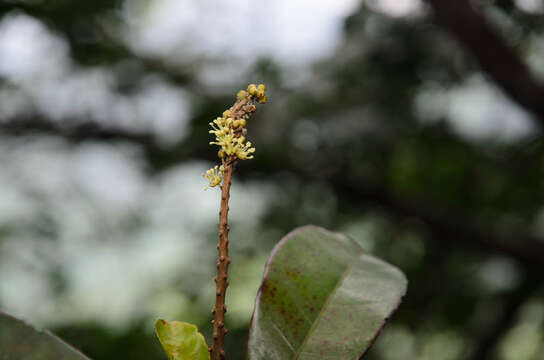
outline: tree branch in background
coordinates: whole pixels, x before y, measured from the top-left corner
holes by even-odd
[[[507,238],[491,229],[476,226],[459,214],[446,213],[437,206],[426,205],[419,199],[403,199],[393,194],[386,188],[363,182],[352,183],[345,178],[343,170],[333,174],[320,176],[319,181],[325,181],[333,186],[335,192],[343,197],[367,206],[376,206],[399,218],[416,217],[428,225],[434,241],[445,241],[504,255],[516,260],[529,271],[540,273],[544,265],[544,243],[526,233],[522,233]],[[40,124],[30,122],[18,125],[11,123],[0,124],[0,132],[14,136],[34,134],[49,134],[62,137],[68,141],[76,143],[88,140],[114,140],[131,142],[139,145],[149,159],[161,159],[160,168],[164,169],[188,158],[203,159],[204,150],[196,147],[181,154],[173,149],[187,149],[184,142],[165,148],[156,143],[153,137],[145,134],[132,134],[119,129],[97,129],[89,131],[97,126],[83,125],[70,129],[52,123]],[[273,173],[288,171],[303,179],[315,178],[316,174],[309,174],[297,167],[284,163],[270,163],[266,172]],[[215,153],[210,152],[210,157],[204,160],[215,161]]]
[[[482,68],[496,84],[500,86],[511,98],[525,108],[536,114],[543,125],[544,123],[544,86],[533,77],[529,68],[520,58],[513,48],[506,43],[491,27],[483,15],[476,11],[468,0],[427,0],[433,9],[436,20],[456,38],[460,44],[473,55]]]
[[[544,244],[528,234],[519,234],[515,239],[501,235],[492,229],[486,228],[484,229],[476,226],[459,214],[448,213],[439,208],[425,206],[423,200],[406,200],[392,194],[386,189],[378,186],[359,184],[355,186],[347,183],[340,177],[333,177],[330,182],[338,192],[360,201],[366,205],[380,207],[392,215],[403,218],[410,217],[415,217],[423,221],[428,227],[434,241],[446,241],[458,244],[481,249],[494,253],[502,254],[516,260],[532,273],[541,273],[544,262]]]
[[[0,123],[0,135],[15,136],[50,135],[60,137],[72,143],[77,143],[89,140],[98,141],[115,141],[115,140],[132,142],[147,147],[155,144],[155,139],[151,134],[143,132],[130,132],[124,129],[113,127],[107,127],[91,122],[79,123],[72,126],[67,126],[68,121],[61,124],[49,121],[37,117],[27,118],[21,118]]]

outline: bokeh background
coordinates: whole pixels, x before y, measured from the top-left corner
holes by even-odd
[[[151,325],[157,317],[195,322],[209,339],[214,287],[216,228],[219,199],[218,189],[206,190],[202,173],[216,162],[216,150],[209,145],[208,122],[232,104],[236,92],[251,82],[268,84],[268,101],[250,121],[248,138],[257,146],[256,157],[237,166],[231,197],[231,286],[228,291],[228,358],[242,360],[253,303],[268,253],[281,237],[296,226],[311,223],[348,234],[366,250],[402,268],[409,280],[409,294],[366,358],[385,360],[403,359],[434,360],[472,359],[535,360],[544,358],[544,309],[542,281],[544,265],[544,143],[540,124],[544,121],[544,4],[538,0],[337,0],[333,1],[161,0],[4,0],[0,2],[0,309],[52,330],[94,359],[164,359]]]

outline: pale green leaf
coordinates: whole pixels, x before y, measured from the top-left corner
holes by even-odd
[[[46,330],[39,330],[7,314],[0,312],[0,360],[89,360],[88,358]]]
[[[179,321],[175,321],[169,322],[159,318],[155,323],[155,332],[169,360],[209,360],[210,356],[204,338],[195,325]]]
[[[367,254],[351,239],[315,226],[306,226],[295,230],[283,238],[272,252],[267,263],[262,284],[258,293],[250,330],[248,345],[248,359],[253,360],[289,360],[293,359],[348,360],[359,359],[370,347],[387,320],[397,308],[406,290],[407,282],[405,276],[395,267]]]

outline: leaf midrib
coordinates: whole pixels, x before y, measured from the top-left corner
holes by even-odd
[[[336,291],[344,281],[347,274],[351,269],[352,265],[350,263],[345,269],[339,278],[334,288],[328,296],[319,312],[316,317],[313,323],[294,357],[294,360],[297,360],[301,354],[302,351],[305,347],[313,331],[319,322],[323,313],[327,307],[332,298],[336,293]],[[359,257],[365,252],[360,252],[357,256]]]

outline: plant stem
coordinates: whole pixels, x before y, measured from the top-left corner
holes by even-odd
[[[217,275],[215,279],[216,285],[216,301],[212,313],[214,315],[213,326],[213,343],[211,349],[211,358],[214,360],[220,360],[225,359],[224,342],[224,337],[227,332],[225,325],[225,316],[226,308],[225,303],[226,291],[229,283],[228,278],[228,268],[230,261],[228,254],[228,234],[229,230],[228,223],[228,215],[231,180],[234,162],[230,161],[225,164],[223,183],[221,187],[221,197],[219,219],[219,241],[217,246],[218,252],[217,271]]]

